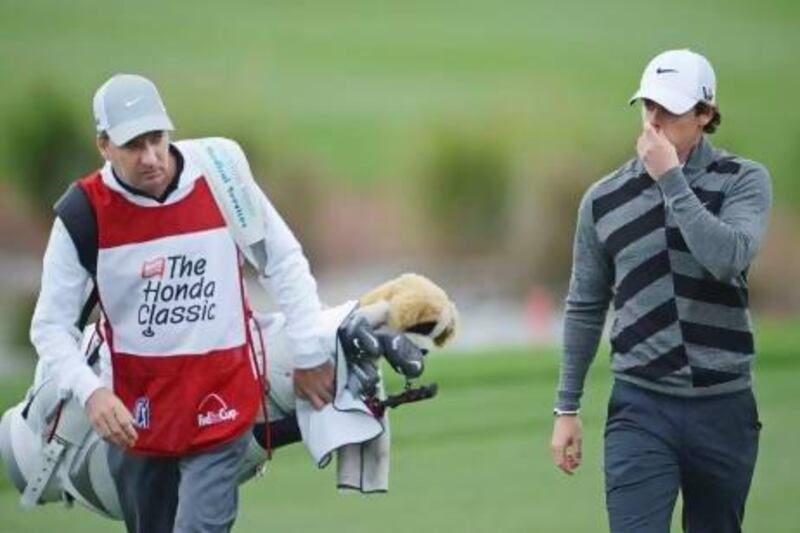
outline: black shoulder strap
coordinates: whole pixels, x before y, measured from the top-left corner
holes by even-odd
[[[55,214],[59,217],[65,226],[77,250],[80,262],[93,278],[96,276],[96,271],[98,247],[98,241],[97,224],[94,210],[84,190],[74,182],[54,205]]]
[[[54,205],[55,214],[60,218],[75,245],[81,265],[89,272],[93,279],[96,277],[96,272],[98,249],[98,236],[95,212],[85,192],[77,183],[73,183]],[[98,301],[96,283],[82,309],[76,326],[81,330],[85,327],[92,312]]]
[[[80,263],[91,275],[94,282],[96,276],[96,270],[98,247],[97,225],[94,210],[85,192],[77,183],[73,183],[54,205],[54,213],[59,217],[66,228],[77,250]],[[98,301],[98,294],[95,282],[93,287],[82,307],[76,326],[80,332],[84,329]],[[96,362],[99,356],[99,344],[92,353],[87,356],[87,364],[91,366]],[[21,414],[22,418],[27,419],[30,407],[36,395],[30,397]]]

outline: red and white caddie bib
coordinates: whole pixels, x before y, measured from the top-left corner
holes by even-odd
[[[99,173],[79,181],[95,210],[98,230],[97,285],[111,359],[114,391],[133,413],[139,437],[131,451],[155,455],[179,455],[202,450],[236,437],[252,425],[260,403],[258,378],[249,352],[246,323],[247,310],[237,249],[204,178],[196,179],[189,194],[174,203],[151,207],[139,206],[104,184]]]

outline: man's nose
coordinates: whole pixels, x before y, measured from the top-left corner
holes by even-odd
[[[141,162],[147,166],[151,166],[157,164],[158,160],[156,146],[147,142],[141,152]]]
[[[647,112],[647,115],[645,115],[645,119],[651,126],[659,131],[664,124],[664,114],[660,109],[655,109]]]
[[[660,128],[662,121],[662,115],[659,109],[655,108],[656,109],[650,109],[646,111],[645,119],[649,124],[655,128]]]

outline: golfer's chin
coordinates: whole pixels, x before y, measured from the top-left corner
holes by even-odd
[[[140,175],[139,178],[137,188],[153,196],[160,196],[168,185],[168,180],[165,172],[154,172]]]

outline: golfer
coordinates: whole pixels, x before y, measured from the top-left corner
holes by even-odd
[[[637,156],[590,187],[579,207],[571,278],[566,303],[563,350],[552,440],[553,460],[565,473],[572,474],[581,464],[582,431],[579,410],[585,377],[596,352],[610,303],[615,310],[611,333],[611,367],[615,377],[605,430],[605,489],[611,532],[668,532],[678,491],[683,498],[683,526],[686,531],[723,533],[740,531],[758,449],[760,423],[752,390],[753,330],[748,309],[748,272],[766,229],[771,203],[770,177],[764,166],[713,146],[708,137],[721,125],[715,74],[706,58],[690,50],[670,50],[655,57],[645,69],[632,102],[641,104],[642,128],[636,143]]]

